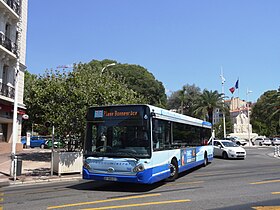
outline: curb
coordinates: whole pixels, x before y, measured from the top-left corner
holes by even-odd
[[[10,182],[8,181],[0,181],[0,188],[3,187],[9,186],[10,184]]]
[[[10,186],[21,185],[26,185],[43,184],[55,182],[59,182],[63,181],[66,182],[82,180],[82,177],[80,176],[74,176],[76,177],[71,177],[55,178],[46,178],[36,179],[23,181],[17,180],[16,182],[10,181],[12,182],[8,182]]]

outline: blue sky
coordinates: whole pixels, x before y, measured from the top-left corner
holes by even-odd
[[[26,63],[28,71],[35,74],[43,74],[46,69],[54,69],[58,66],[94,60],[112,59],[120,63],[136,64],[143,66],[154,75],[156,79],[162,82],[167,90],[174,91],[181,89],[185,84],[194,84],[202,89],[215,90],[221,91],[221,83],[220,74],[222,66],[225,79],[225,94],[230,97],[234,96],[246,100],[246,89],[253,91],[247,98],[252,101],[256,101],[266,90],[277,90],[280,84],[280,1],[276,0],[227,0],[179,0],[175,1],[159,0],[79,0],[47,0],[29,0],[28,28],[27,37],[27,56]],[[232,95],[229,90],[235,83],[239,77],[239,89]]]

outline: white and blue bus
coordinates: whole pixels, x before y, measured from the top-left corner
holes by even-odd
[[[206,166],[209,162],[213,160],[213,146],[207,144],[211,137],[211,123],[156,107],[149,105],[115,105],[111,106],[89,107],[87,114],[87,124],[86,137],[84,147],[84,155],[85,159],[83,169],[83,179],[96,180],[139,183],[151,184],[159,181],[165,179],[172,181],[176,179],[179,173],[200,165]]]

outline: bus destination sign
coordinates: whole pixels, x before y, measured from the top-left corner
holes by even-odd
[[[107,117],[105,118],[116,117],[135,117],[139,116],[139,112],[137,111],[118,111],[116,110],[112,111],[96,110],[94,112],[94,118],[102,118]]]

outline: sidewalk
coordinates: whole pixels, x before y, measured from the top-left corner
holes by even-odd
[[[73,174],[63,174],[59,176],[55,173],[51,177],[51,150],[47,149],[31,148],[33,149],[25,149],[20,153],[16,155],[22,159],[22,174],[16,178],[16,182],[10,175],[10,165],[11,163],[10,154],[0,154],[0,188],[6,186],[16,184],[32,184],[45,182],[60,181],[68,181],[77,179],[77,180],[82,178],[81,174],[77,173]]]

